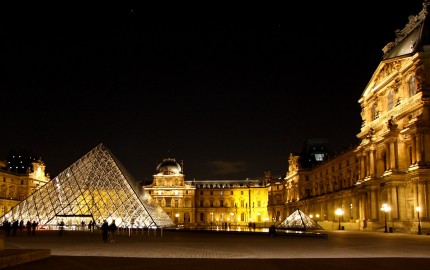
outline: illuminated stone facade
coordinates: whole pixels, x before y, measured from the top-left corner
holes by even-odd
[[[158,165],[151,184],[144,186],[145,190],[149,192],[154,201],[165,211],[176,224],[187,227],[201,227],[216,226],[220,227],[245,226],[252,222],[260,223],[268,221],[267,202],[268,195],[266,186],[260,180],[201,180],[185,181],[181,166],[173,159],[169,158],[164,160]]]
[[[430,2],[426,0],[423,5],[423,9],[418,15],[409,17],[409,21],[404,29],[396,31],[396,40],[388,44],[383,50],[384,54],[382,60],[377,68],[359,100],[362,110],[361,115],[363,122],[358,137],[361,143],[353,149],[311,168],[303,168],[299,161],[301,157],[291,154],[289,167],[286,178],[281,181],[270,183],[269,210],[272,217],[281,216],[278,220],[289,215],[297,208],[309,215],[318,216],[321,226],[328,228],[336,228],[336,222],[340,220],[345,229],[370,230],[386,230],[387,226],[392,230],[418,232],[422,229],[426,231],[430,229],[428,220],[430,213],[430,102],[430,54],[428,6]],[[341,208],[344,214],[336,216],[335,212],[336,208]],[[381,210],[384,203],[391,207],[385,211]]]
[[[32,162],[32,169],[28,170],[28,172],[24,173],[15,172],[9,168],[7,161],[0,161],[0,207],[1,211],[0,216],[2,216],[19,203],[50,180],[50,175],[45,173],[45,163],[39,159]]]
[[[58,175],[35,191],[2,216],[2,221],[34,221],[44,228],[56,228],[60,222],[64,222],[68,228],[75,228],[83,223],[95,222],[99,227],[105,219],[110,223],[115,220],[117,226],[141,228],[146,227],[171,227],[175,225],[162,209],[158,206],[137,181],[129,174],[125,168],[106,146],[101,143]]]

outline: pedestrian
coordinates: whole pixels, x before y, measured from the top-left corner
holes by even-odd
[[[21,232],[24,226],[24,222],[22,219],[19,224],[19,229]]]
[[[271,225],[269,228],[269,236],[271,236],[271,237],[276,235],[276,229],[275,225]]]
[[[16,233],[18,229],[19,225],[19,224],[18,220],[14,220],[14,222],[12,224],[12,235],[15,236],[16,236]]]
[[[4,221],[3,225],[6,232],[6,236],[10,236],[10,232],[12,228],[12,225],[10,221],[6,220],[7,221]]]
[[[112,222],[109,226],[109,230],[111,235],[111,239],[110,242],[115,242],[115,233],[117,229],[117,227],[115,223],[115,220],[112,220]]]
[[[88,225],[88,229],[91,233],[92,231],[92,220],[91,220]]]
[[[59,236],[61,237],[63,233],[64,227],[65,225],[63,220],[62,220],[59,225]]]
[[[108,236],[109,226],[107,221],[105,220],[104,220],[101,227],[102,231],[102,238],[103,242],[108,242]]]
[[[35,230],[36,232],[37,225],[36,221],[33,221],[31,225],[32,233],[33,237],[35,234]]]
[[[28,220],[26,224],[27,234],[30,235],[31,235],[31,232],[32,224],[30,220]]]

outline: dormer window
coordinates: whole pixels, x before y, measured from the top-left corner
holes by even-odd
[[[377,106],[376,103],[374,103],[371,108],[371,114],[372,120],[374,120],[378,118]]]
[[[393,92],[391,91],[389,91],[387,98],[387,106],[388,110],[390,110],[394,107],[393,96]]]
[[[416,94],[416,84],[415,77],[412,75],[409,80],[409,93],[410,97],[411,97]]]

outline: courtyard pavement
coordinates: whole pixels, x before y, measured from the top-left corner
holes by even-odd
[[[405,269],[409,267],[426,268],[430,265],[430,235],[420,235],[400,233],[341,231],[336,230],[320,231],[324,235],[280,234],[270,238],[266,232],[242,232],[170,230],[130,233],[123,231],[116,234],[114,242],[103,243],[101,233],[85,231],[65,231],[61,237],[57,231],[40,231],[33,235],[28,235],[24,232],[18,232],[16,236],[4,236],[4,251],[10,252],[24,250],[50,250],[50,256],[40,259],[7,267],[7,269],[30,269],[35,270],[52,268],[57,270],[76,269],[200,269],[208,270],[217,269],[227,270],[232,269],[333,269]]]

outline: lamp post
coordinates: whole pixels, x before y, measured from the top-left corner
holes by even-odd
[[[421,235],[421,231],[420,218],[420,210],[421,210],[420,206],[417,206],[416,208],[418,220],[418,234]]]
[[[385,218],[385,227],[384,232],[386,233],[388,232],[387,227],[387,211],[388,213],[391,209],[391,207],[386,203],[384,203],[381,208],[381,210],[385,212],[384,216]]]
[[[338,230],[341,230],[340,218],[344,213],[344,212],[341,208],[337,208],[339,209],[336,209],[335,213],[338,217]]]

